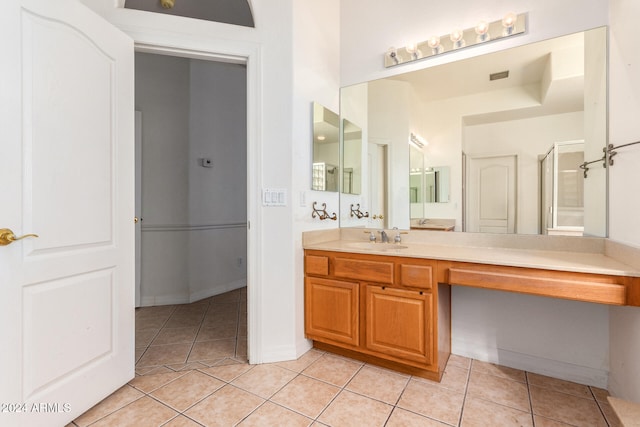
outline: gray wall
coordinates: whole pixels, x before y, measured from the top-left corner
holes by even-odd
[[[246,68],[241,65],[193,60],[165,56],[136,53],[136,109],[142,112],[142,218],[141,305],[157,305],[190,302],[246,285]],[[212,159],[213,168],[205,168],[199,163],[202,158]]]

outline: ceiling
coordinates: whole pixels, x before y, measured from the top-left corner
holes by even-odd
[[[159,0],[125,0],[125,8],[140,10],[157,13],[181,16],[205,20],[249,27],[255,27],[252,12],[248,0],[175,0],[174,8],[166,9],[162,7]]]

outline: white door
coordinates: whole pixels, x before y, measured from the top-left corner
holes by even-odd
[[[467,190],[468,203],[465,210],[467,215],[467,231],[474,232],[507,233],[515,233],[516,221],[516,177],[517,157],[511,156],[502,156],[478,158],[468,157]]]
[[[0,15],[1,55],[0,78],[0,143],[2,159],[0,170],[0,228],[11,229],[17,237],[31,232],[39,235],[0,246],[0,405],[0,425],[15,426],[65,425],[134,376],[134,174],[133,41],[75,0],[5,0]],[[5,241],[12,238],[5,230]]]

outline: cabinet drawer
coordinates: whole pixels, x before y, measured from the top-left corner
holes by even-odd
[[[342,258],[336,257],[334,261],[334,275],[338,277],[378,282],[379,283],[392,284],[394,275],[394,262],[389,262]]]
[[[329,258],[326,256],[307,255],[304,257],[305,267],[305,274],[321,275],[325,275],[325,276],[329,274]]]
[[[433,285],[433,277],[434,269],[430,266],[412,265],[402,264],[400,267],[400,286],[414,287],[426,289],[431,289]]]

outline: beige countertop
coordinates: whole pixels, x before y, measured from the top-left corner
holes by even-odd
[[[303,234],[303,247],[306,249],[408,257],[532,268],[608,275],[640,277],[640,268],[636,268],[605,254],[606,249],[605,239],[600,238],[536,236],[528,237],[492,235],[474,236],[473,233],[442,233],[448,236],[455,235],[449,242],[438,231],[430,232],[420,231],[413,236],[409,233],[398,246],[393,244],[369,243],[368,238],[363,229],[339,229],[320,232],[308,232]],[[387,232],[391,241],[396,231],[392,230]],[[640,250],[631,247],[632,255],[637,255]],[[620,248],[616,246],[616,251],[621,252]]]

